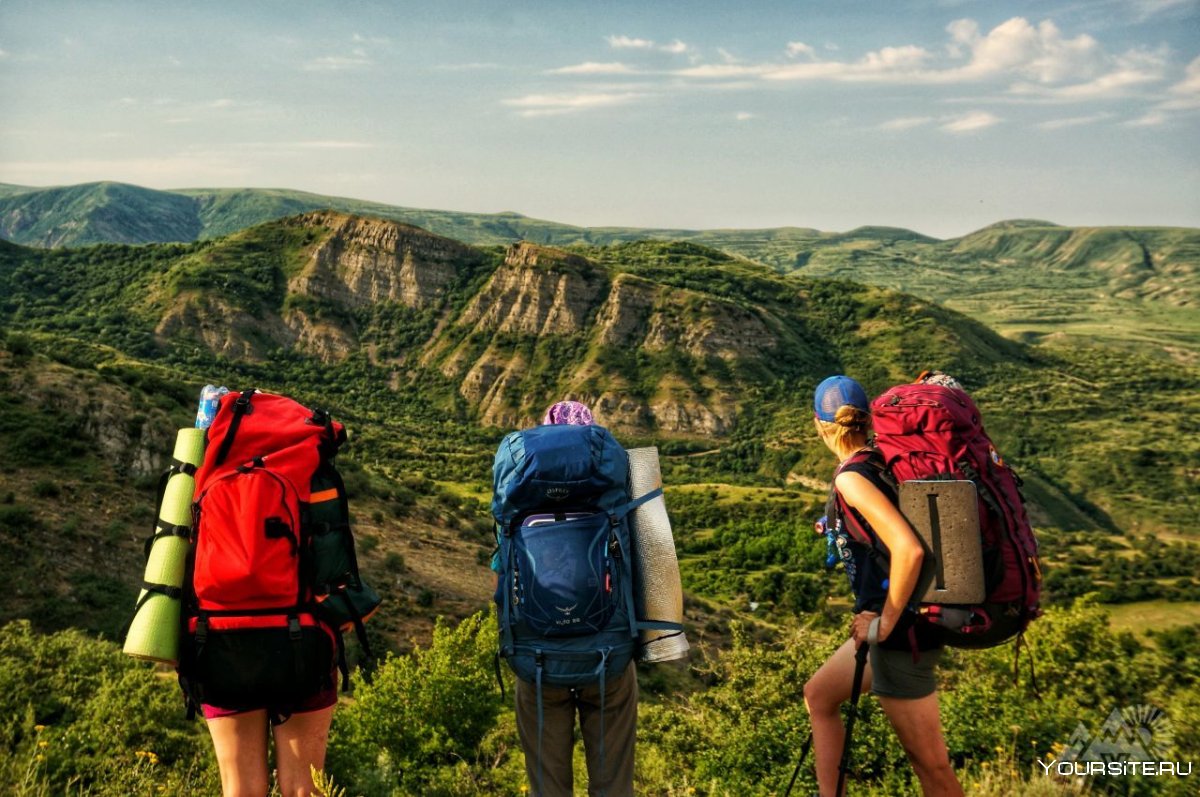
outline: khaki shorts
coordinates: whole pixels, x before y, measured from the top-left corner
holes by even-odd
[[[942,647],[920,652],[915,663],[912,652],[907,650],[888,650],[874,644],[869,653],[872,676],[871,692],[877,696],[908,699],[922,698],[931,694],[936,690],[935,668],[942,655]]]

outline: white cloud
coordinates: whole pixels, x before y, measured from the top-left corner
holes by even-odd
[[[611,35],[606,37],[609,46],[615,49],[654,49],[655,43],[651,40],[630,37],[623,35]]]
[[[728,64],[707,64],[679,69],[672,72],[675,76],[698,78],[725,78],[755,76],[762,76],[773,67],[761,65]]]
[[[1034,25],[1022,17],[1013,17],[984,33],[973,19],[959,19],[946,26],[948,39],[943,56],[914,44],[887,46],[867,53],[857,60],[823,59],[811,45],[798,41],[787,44],[787,57],[805,60],[787,62],[701,64],[673,72],[682,78],[713,79],[752,77],[775,81],[870,82],[918,85],[943,85],[1009,81],[1009,91],[1016,96],[1041,98],[1046,103],[1122,96],[1132,88],[1164,79],[1166,51],[1131,50],[1117,57],[1106,52],[1096,39],[1085,33],[1067,38],[1051,19]]]
[[[742,60],[730,51],[724,48],[719,47],[717,50],[724,63],[731,64],[741,63]]]
[[[918,117],[903,117],[890,120],[880,125],[881,129],[891,131],[902,131],[926,125],[934,121],[933,117],[923,116]]]
[[[941,130],[951,133],[968,133],[994,126],[1004,120],[987,111],[974,111],[950,119],[940,126]]]
[[[1125,122],[1123,126],[1132,127],[1155,127],[1163,125],[1167,122],[1169,117],[1163,111],[1155,110],[1147,113],[1141,117]]]
[[[590,61],[574,65],[548,70],[547,74],[584,75],[634,74],[638,71],[623,63],[617,62],[607,62],[603,63]]]
[[[771,67],[762,72],[763,77],[770,80],[818,80],[855,81],[882,81],[901,80],[919,75],[924,65],[932,55],[923,48],[912,45],[897,47],[885,47],[877,51],[869,53],[857,62],[821,61],[816,60],[807,62]]]
[[[350,70],[368,66],[373,63],[362,48],[355,48],[350,55],[342,56],[325,56],[316,58],[306,63],[303,67],[305,71],[339,71]]]
[[[673,54],[684,54],[690,52],[692,48],[683,41],[676,39],[668,43],[660,45],[653,40],[619,35],[610,35],[605,38],[611,48],[616,49],[630,49],[653,50]]]
[[[1,48],[0,49],[0,58],[4,58],[8,56],[7,52]]]
[[[1140,51],[1131,51],[1113,60],[1110,70],[1090,80],[1059,86],[1049,86],[1027,83],[1017,83],[1010,87],[1010,93],[1018,95],[1033,95],[1067,101],[1085,100],[1118,97],[1128,94],[1130,88],[1160,81],[1164,78],[1166,63],[1165,54]]]
[[[207,103],[207,108],[218,109],[233,107],[235,104],[234,100],[226,98],[221,98]]]
[[[1187,110],[1200,108],[1200,56],[1191,61],[1185,69],[1185,78],[1169,88],[1170,99],[1161,104],[1160,108],[1164,110]]]
[[[444,71],[464,71],[489,70],[500,69],[500,64],[493,62],[466,62],[468,63],[450,64],[439,65],[433,68]]]
[[[1143,22],[1162,13],[1179,9],[1185,9],[1196,4],[1196,0],[1131,0],[1137,21]]]
[[[750,120],[756,118],[756,115],[750,112],[740,111],[735,114],[735,120],[741,122]]]
[[[581,111],[626,104],[646,95],[636,92],[553,94],[533,94],[518,98],[503,100],[504,104],[517,109],[520,116],[527,117],[535,117],[568,114]]]
[[[1055,119],[1042,122],[1036,125],[1039,129],[1046,130],[1058,130],[1093,124],[1111,118],[1112,114],[1108,113],[1099,113],[1090,115]]]
[[[786,54],[790,57],[797,57],[802,55],[816,59],[816,52],[812,46],[800,41],[788,42],[786,48]]]

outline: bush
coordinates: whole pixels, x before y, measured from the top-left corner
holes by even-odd
[[[27,621],[19,621],[0,628],[0,763],[0,776],[6,784],[20,783],[21,777],[14,770],[33,761],[52,794],[83,791],[96,794],[151,793],[134,787],[131,779],[121,786],[118,777],[134,777],[134,769],[156,767],[155,784],[165,784],[172,793],[214,793],[219,790],[215,766],[202,725],[185,720],[180,692],[173,682],[156,677],[151,667],[124,656],[114,645],[73,630],[42,636],[34,633]]]
[[[371,795],[447,793],[435,787],[447,777],[441,770],[478,759],[481,743],[493,728],[501,706],[499,691],[486,687],[494,681],[493,657],[498,645],[497,627],[493,616],[478,613],[455,627],[439,618],[430,645],[403,656],[390,655],[375,671],[369,684],[357,672],[354,677],[356,700],[335,715],[328,770],[353,793]]]

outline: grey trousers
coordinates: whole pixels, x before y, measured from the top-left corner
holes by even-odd
[[[520,679],[516,682],[516,716],[519,735],[525,753],[526,771],[534,797],[570,797],[574,794],[572,761],[576,710],[579,715],[588,772],[588,794],[592,797],[633,797],[634,754],[638,692],[635,664],[631,663],[623,674],[606,682],[603,724],[604,760],[601,768],[600,754],[601,728],[600,691],[598,685],[576,688],[542,687],[543,723],[541,742],[542,761],[538,761],[539,742],[536,686]]]

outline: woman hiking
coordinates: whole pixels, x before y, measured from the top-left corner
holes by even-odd
[[[927,797],[957,797],[964,793],[950,764],[940,720],[934,671],[943,650],[935,628],[920,621],[909,603],[921,569],[923,550],[917,537],[897,507],[895,489],[882,475],[883,462],[869,442],[870,415],[867,394],[854,379],[838,375],[823,380],[814,393],[814,421],[820,438],[838,459],[826,514],[834,528],[855,598],[850,638],[813,674],[803,689],[811,721],[818,783],[822,797],[835,797],[845,734],[839,706],[851,696],[858,648],[869,641],[869,660],[863,674],[861,688],[870,690],[877,698],[899,738]],[[870,536],[871,544],[851,539],[837,519],[842,511],[854,515],[850,520]]]

